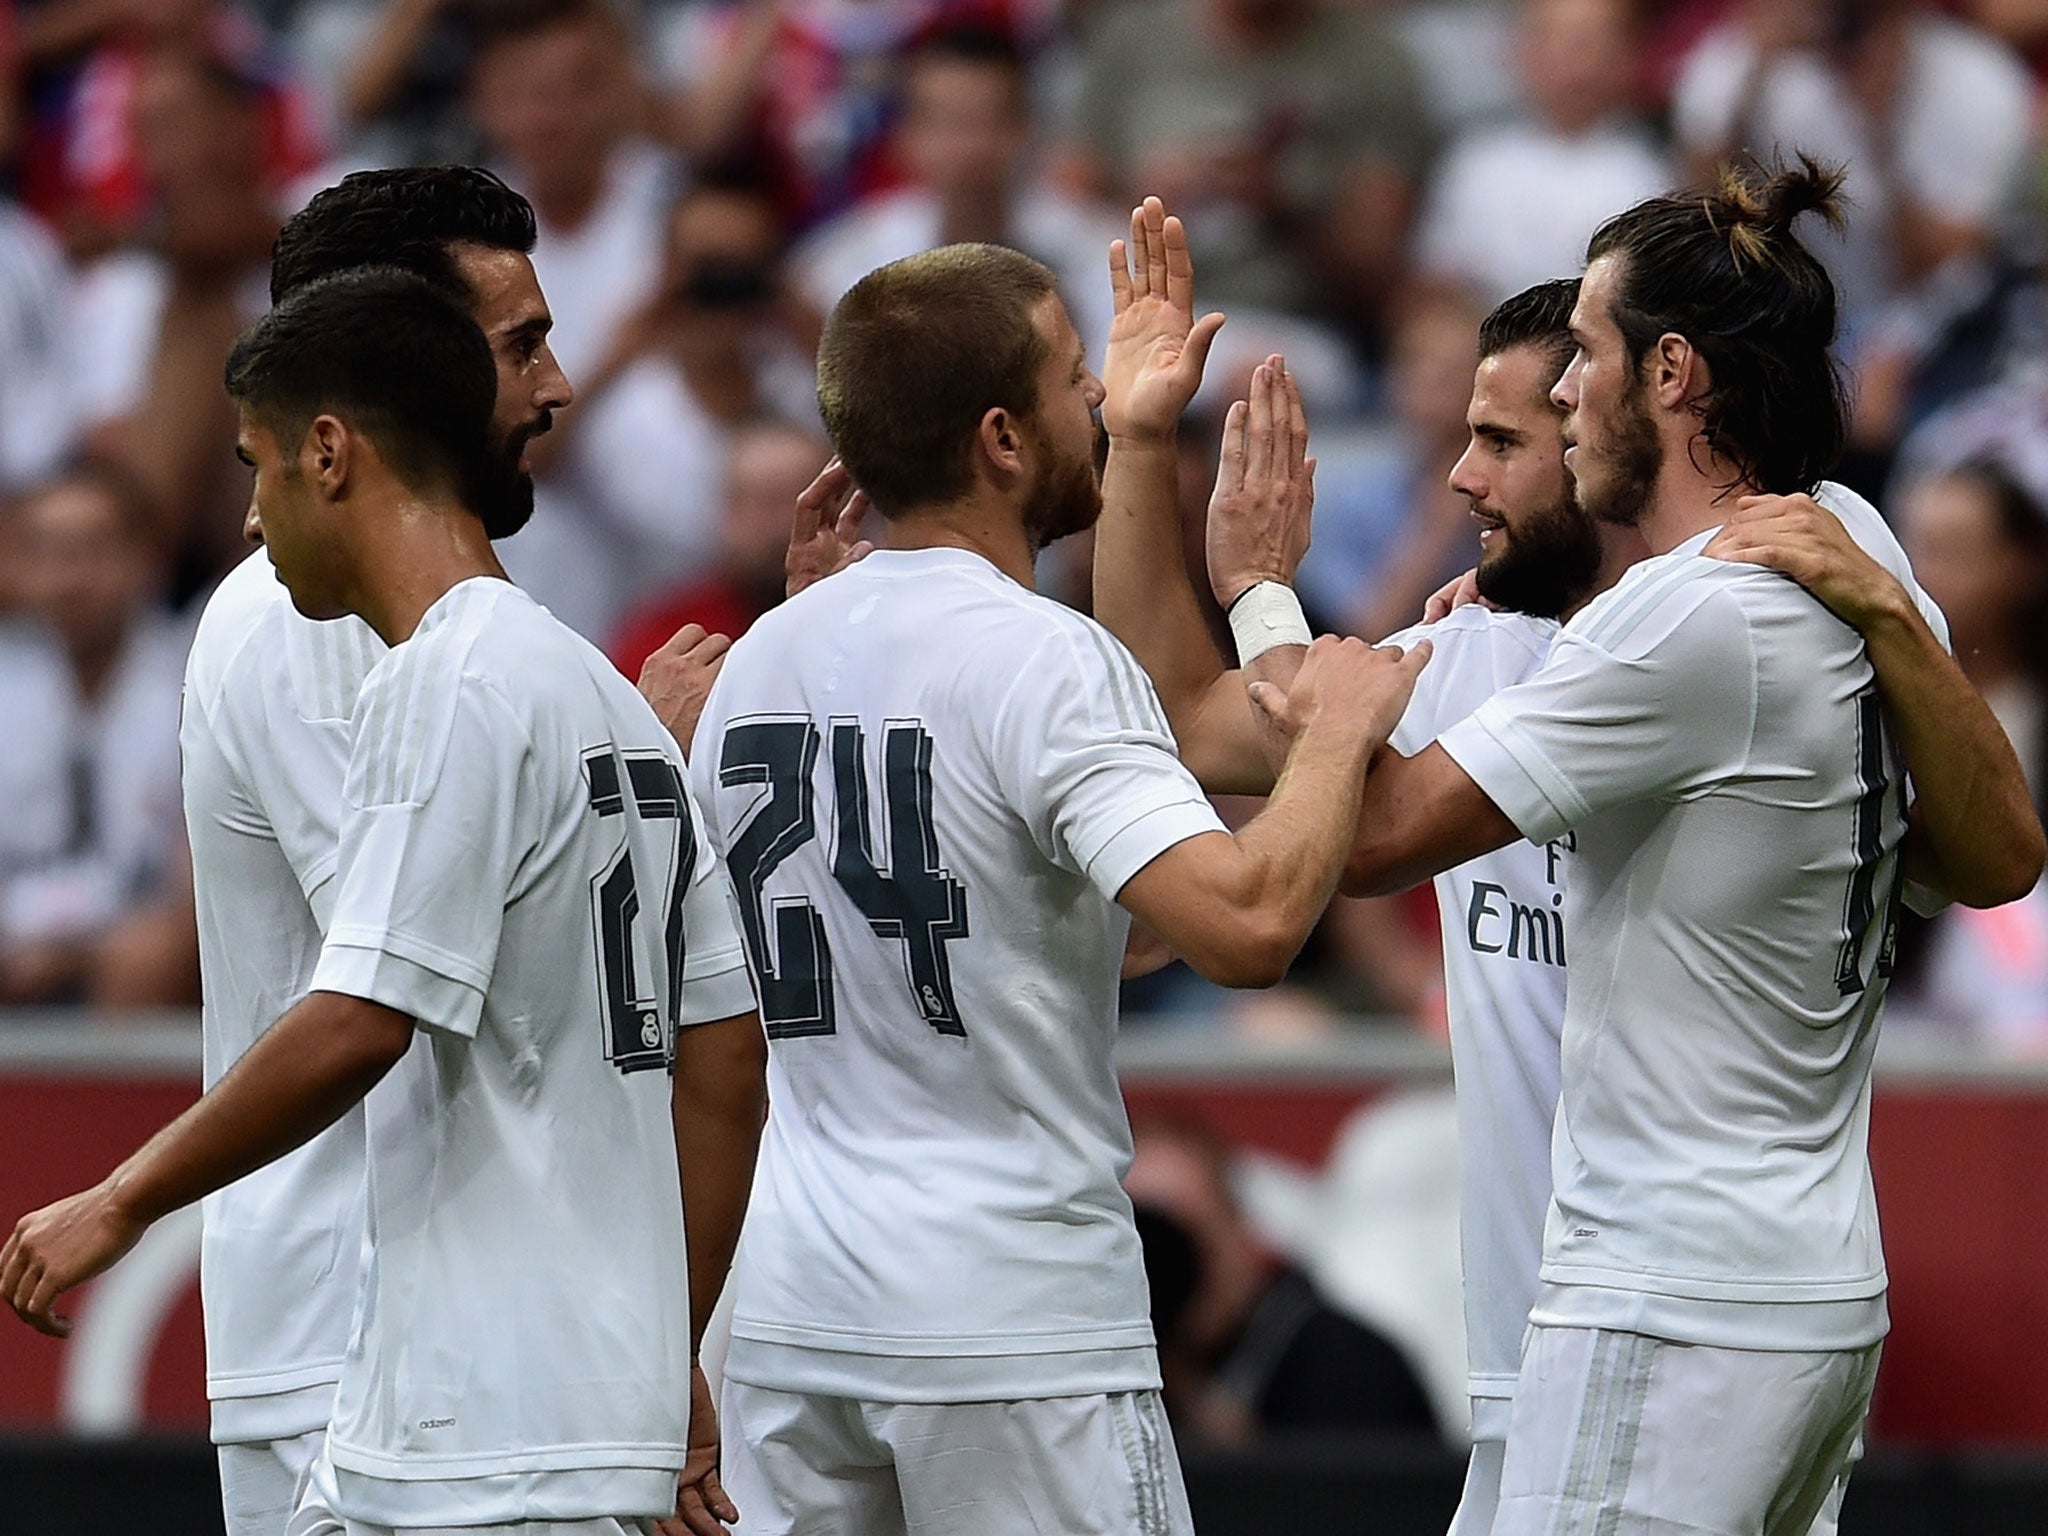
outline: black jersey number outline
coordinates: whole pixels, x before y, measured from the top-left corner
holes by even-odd
[[[941,861],[934,823],[931,736],[917,719],[884,722],[882,752],[886,867],[876,862],[868,786],[866,734],[856,720],[831,721],[834,847],[831,872],[878,938],[901,945],[907,985],[922,1018],[939,1035],[965,1036],[946,945],[969,934],[967,891]],[[834,1034],[832,959],[819,912],[802,898],[778,898],[764,910],[762,889],[777,866],[816,835],[817,815],[813,783],[822,734],[808,717],[738,721],[728,728],[721,748],[720,785],[767,783],[770,794],[732,843],[727,860],[739,897],[744,935],[761,987],[764,1023],[771,1038]]]
[[[630,835],[607,866],[591,883],[600,991],[604,1004],[606,1057],[622,1074],[669,1067],[680,1010],[685,949],[684,902],[697,857],[696,829],[687,809],[683,781],[675,765],[660,753],[622,755],[608,745],[586,753],[583,759],[591,807],[601,820],[625,815],[627,794],[640,821],[673,823],[672,879],[661,924],[661,952],[666,984],[665,1005],[651,995],[653,977],[644,973],[633,941],[642,906]]]
[[[1844,938],[1838,954],[1835,978],[1840,995],[1845,997],[1864,992],[1871,978],[1864,974],[1863,960],[1867,937],[1883,903],[1884,925],[1873,975],[1879,979],[1891,974],[1898,888],[1901,876],[1899,860],[1894,860],[1887,891],[1877,891],[1878,867],[1884,855],[1883,836],[1887,802],[1895,786],[1887,764],[1887,748],[1880,697],[1874,682],[1857,695],[1857,778],[1859,793],[1853,811],[1852,834],[1856,862],[1844,900]],[[1903,786],[1897,786],[1903,801]]]

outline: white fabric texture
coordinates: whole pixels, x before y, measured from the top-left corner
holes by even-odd
[[[721,1479],[742,1514],[743,1536],[801,1536],[828,1531],[874,1536],[1134,1536],[1192,1536],[1193,1526],[1170,1429],[1157,1391],[946,1405],[880,1403],[784,1392],[733,1382],[726,1387],[720,1414],[726,1442]]]
[[[1759,568],[1705,558],[1706,534],[1640,564],[1567,623],[1537,676],[1497,696],[1442,738],[1442,745],[1528,837],[1576,836],[1564,911],[1573,944],[1549,1214],[1536,1322],[1621,1328],[1732,1348],[1853,1349],[1883,1336],[1885,1276],[1867,1153],[1869,1069],[1884,988],[1908,790],[1860,638],[1790,580]],[[1869,504],[1834,494],[1830,502],[1858,542],[1916,591],[1902,553]]]
[[[316,623],[296,613],[266,554],[258,550],[224,578],[206,605],[188,659],[180,741],[200,951],[205,1080],[209,1088],[309,987],[322,942],[318,913],[331,898],[355,695],[386,647],[360,619]],[[363,1112],[358,1106],[303,1147],[205,1199],[202,1287],[215,1440],[272,1440],[326,1427],[349,1335],[363,1241]]]
[[[672,1509],[687,1416],[689,1299],[668,1079],[674,1028],[742,1014],[753,1006],[723,876],[683,782],[680,751],[648,706],[601,655],[510,584],[478,577],[455,586],[371,672],[358,702],[332,920],[312,984],[407,1012],[422,1026],[410,1052],[366,1100],[369,1234],[364,1293],[328,1436],[341,1515],[407,1527],[660,1515]]]
[[[220,1445],[217,1452],[226,1536],[281,1536],[307,1490],[312,1466],[326,1437],[323,1428],[287,1438],[249,1443]]]
[[[771,1037],[770,1116],[738,1262],[729,1381],[874,1400],[941,1402],[1145,1389],[1159,1384],[1141,1257],[1122,1177],[1132,1149],[1111,1055],[1128,919],[1113,899],[1129,878],[1167,848],[1222,825],[1179,759],[1153,691],[1127,650],[1090,620],[1027,591],[966,550],[880,551],[770,613],[731,650],[699,724],[690,766],[716,842],[729,861]]]
[[[1680,1345],[1639,1334],[1601,1329],[1539,1327],[1532,1331],[1514,1411],[1492,1536],[1804,1536],[1839,1497],[1875,1384],[1880,1345],[1832,1352],[1756,1351]]]

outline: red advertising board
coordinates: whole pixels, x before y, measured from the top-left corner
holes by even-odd
[[[1935,1447],[1998,1445],[2048,1449],[2048,1071],[1924,1064],[1880,1072],[1871,1136],[1892,1281],[1893,1332],[1886,1345],[1872,1435],[1875,1441]],[[60,1344],[8,1320],[0,1328],[0,1429],[192,1429],[204,1426],[203,1361],[196,1292],[197,1230],[191,1221],[170,1224],[71,1305],[78,1331]],[[75,1039],[54,1047],[42,1031],[0,1034],[0,1223],[95,1180],[196,1096],[196,1043],[191,1030],[125,1038],[112,1061]],[[1125,1080],[1132,1109],[1200,1118],[1230,1140],[1315,1168],[1350,1115],[1391,1084],[1445,1077],[1444,1064],[1426,1047],[1348,1048],[1268,1058],[1199,1043],[1133,1051]]]

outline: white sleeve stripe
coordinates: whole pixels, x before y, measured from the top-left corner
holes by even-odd
[[[1123,730],[1136,730],[1137,726],[1132,707],[1125,691],[1125,684],[1115,658],[1103,635],[1091,623],[1084,628],[1101,659],[1110,685],[1113,704],[1118,724]]]
[[[1605,650],[1611,650],[1630,635],[1673,590],[1695,579],[1696,575],[1689,560],[1674,563],[1670,568],[1648,583],[1628,600],[1599,615],[1578,632],[1580,638]]]

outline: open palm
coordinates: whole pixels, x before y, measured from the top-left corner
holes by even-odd
[[[1151,196],[1132,212],[1130,241],[1113,241],[1108,255],[1115,310],[1102,373],[1105,396],[1102,408],[1105,427],[1112,436],[1170,434],[1200,385],[1208,351],[1225,317],[1214,312],[1196,321],[1193,311],[1193,268],[1181,220],[1166,215],[1159,199]]]

